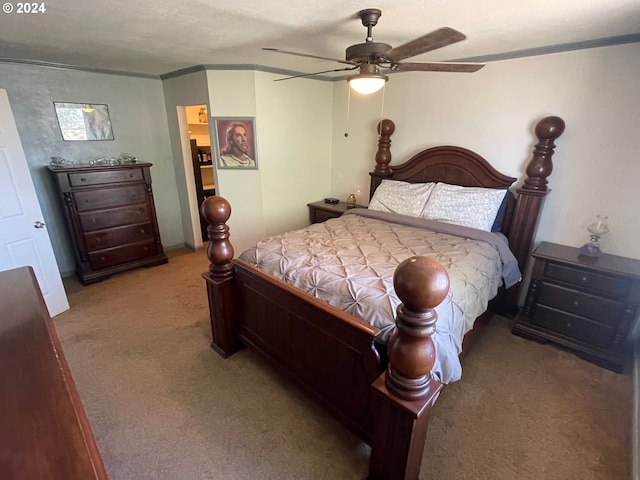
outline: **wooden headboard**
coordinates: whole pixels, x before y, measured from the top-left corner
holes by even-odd
[[[393,179],[412,183],[443,182],[456,185],[503,189],[512,187],[517,180],[498,171],[482,156],[465,148],[454,146],[439,146],[430,148],[420,152],[402,164],[390,166],[391,156],[391,136],[396,129],[392,120],[384,119],[378,125],[379,136],[375,170],[370,173],[371,179],[370,198],[383,179]],[[522,186],[516,190],[517,196],[510,190],[505,214],[501,230],[509,239],[509,243],[522,271],[527,260],[544,198],[548,191],[547,178],[552,172],[552,157],[555,146],[553,142],[563,133],[565,125],[561,118],[553,116],[544,118],[536,124],[535,132],[539,141],[534,150],[534,154],[526,169],[527,176]]]

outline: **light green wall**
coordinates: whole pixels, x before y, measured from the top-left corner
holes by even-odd
[[[587,239],[586,226],[597,213],[608,214],[611,232],[600,240],[606,252],[640,259],[640,224],[638,182],[640,178],[640,136],[637,132],[640,121],[640,89],[637,82],[640,77],[640,44],[636,43],[489,63],[480,72],[469,74],[427,73],[421,72],[392,74],[385,88],[383,116],[396,122],[396,131],[392,138],[392,164],[400,163],[424,148],[441,144],[464,146],[480,153],[506,174],[521,177],[535,145],[534,125],[542,116],[560,115],[566,122],[566,131],[557,141],[553,172],[549,181],[551,193],[547,196],[535,240],[543,240],[580,247]],[[368,198],[369,171],[373,168],[377,137],[375,127],[380,118],[382,94],[378,93],[366,99],[351,97],[349,137],[334,141],[332,153],[332,186],[334,196],[343,197],[352,184],[366,184],[364,199]],[[344,130],[347,96],[344,82],[334,83],[333,133],[336,140]]]
[[[78,162],[85,162],[103,156],[116,156],[124,152],[136,155],[140,160],[153,163],[152,174],[158,220],[162,242],[165,248],[183,244],[176,186],[169,142],[167,122],[161,80],[104,74],[31,65],[0,63],[0,88],[6,89],[41,206],[60,272],[64,277],[74,272],[75,262],[70,237],[64,219],[64,214],[52,177],[46,168],[52,156],[59,156]],[[53,105],[53,101],[108,104],[114,135],[114,141],[94,141],[66,142],[62,140]]]
[[[182,128],[187,131],[181,132],[178,108],[193,105],[208,105],[207,73],[203,70],[190,74],[164,80],[163,84],[164,96],[175,177],[175,181],[179,200],[181,227],[185,245],[193,249],[202,245],[198,206],[195,191],[195,180],[190,155],[190,148],[188,144],[188,127],[182,118]],[[186,148],[187,152],[182,151]]]
[[[332,97],[331,83],[316,81],[272,82],[278,77],[272,74],[252,71],[207,71],[211,117],[256,117],[257,170],[235,170],[221,169],[217,171],[217,191],[231,203],[232,213],[229,225],[234,249],[239,253],[266,235],[304,226],[309,222],[306,204],[324,198],[330,192],[331,146],[330,132]]]
[[[189,192],[193,179],[189,158],[185,157],[180,134],[178,106],[206,104],[211,116],[256,116],[259,169],[250,171],[219,170],[216,181],[218,192],[231,202],[233,214],[229,223],[235,248],[238,253],[265,235],[303,226],[308,222],[307,204],[330,194],[331,151],[332,87],[328,82],[313,81],[273,82],[274,74],[249,71],[202,71],[164,80],[95,73],[69,69],[2,63],[0,67],[0,88],[7,89],[61,273],[65,276],[72,274],[75,266],[71,240],[53,180],[46,169],[51,156],[60,156],[79,162],[127,152],[153,164],[154,194],[162,242],[166,249],[178,246],[199,246],[193,234],[199,234],[198,204]],[[109,142],[63,142],[53,108],[53,101],[108,104],[116,140]]]

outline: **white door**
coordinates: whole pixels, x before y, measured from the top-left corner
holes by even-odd
[[[51,317],[68,309],[69,305],[39,204],[5,89],[0,89],[0,271],[29,265],[33,268]]]

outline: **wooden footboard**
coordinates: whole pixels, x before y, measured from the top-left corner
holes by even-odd
[[[244,346],[258,352],[289,377],[353,432],[372,447],[369,479],[415,479],[418,475],[430,409],[443,386],[429,376],[436,353],[431,338],[437,318],[434,308],[444,299],[449,286],[447,273],[436,261],[425,257],[413,257],[400,264],[394,277],[396,292],[403,303],[398,310],[398,328],[388,344],[389,367],[383,373],[374,343],[378,329],[239,260],[233,260],[233,249],[229,243],[227,222],[231,208],[223,197],[211,197],[202,204],[202,213],[210,225],[208,255],[212,265],[204,276],[207,283],[213,335],[212,347],[225,358]]]

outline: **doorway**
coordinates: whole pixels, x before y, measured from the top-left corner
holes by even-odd
[[[216,194],[214,171],[211,148],[211,142],[209,130],[207,105],[193,105],[185,107],[191,150],[191,155],[193,168],[198,209],[204,200]],[[207,230],[207,223],[200,216],[200,222],[202,241],[208,241]]]

